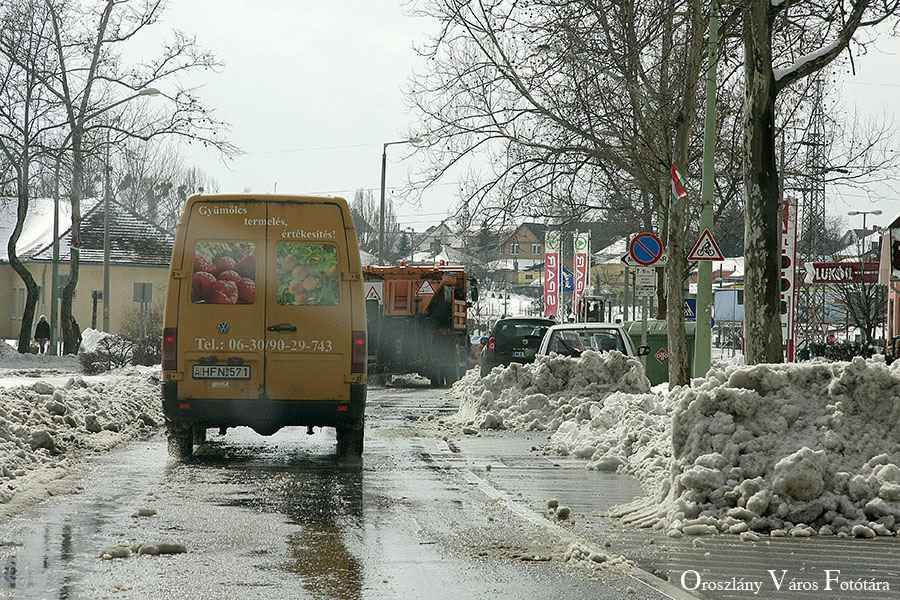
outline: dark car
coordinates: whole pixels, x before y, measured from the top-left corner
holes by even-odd
[[[493,367],[500,365],[508,365],[513,362],[524,363],[534,362],[536,353],[540,346],[543,336],[549,328],[556,324],[554,320],[535,317],[513,317],[501,319],[496,322],[483,352],[481,367],[481,375],[486,376]]]

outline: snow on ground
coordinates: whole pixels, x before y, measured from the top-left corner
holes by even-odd
[[[587,351],[579,359],[555,355],[537,357],[536,363],[528,364],[513,363],[507,367],[498,367],[482,379],[476,369],[470,370],[463,379],[454,384],[452,392],[462,400],[454,422],[482,429],[555,430],[565,421],[574,419],[580,421],[592,418],[592,413],[602,409],[604,397],[618,391],[649,393],[650,386],[639,361],[615,351],[602,353]]]
[[[18,343],[14,340],[8,340],[4,343],[0,343],[0,369],[5,368],[57,368],[75,371],[80,370],[80,365],[77,356],[72,355],[62,356],[55,356],[36,354],[20,354],[16,349],[15,344]]]
[[[481,382],[473,370],[453,388],[462,400],[455,422],[474,428],[546,429],[553,432],[545,449],[587,459],[588,468],[632,473],[639,478],[649,495],[612,513],[635,524],[669,529],[671,535],[731,532],[754,540],[758,533],[798,536],[824,534],[868,537],[898,533],[900,524],[900,361],[888,367],[882,357],[845,363],[810,362],[789,365],[715,366],[705,378],[667,392],[640,385],[638,374],[623,368],[623,357],[585,354],[584,360],[552,356],[533,364],[497,368]]]
[[[156,431],[163,421],[159,391],[159,367],[131,367],[96,377],[80,377],[77,358],[72,356],[60,357],[19,354],[7,344],[0,344],[0,519],[6,519],[22,507],[51,495],[74,489],[67,476],[75,472],[79,459],[87,454],[106,451]]]

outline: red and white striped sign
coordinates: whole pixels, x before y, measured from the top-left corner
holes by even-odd
[[[584,294],[590,275],[590,232],[574,234],[574,307],[580,307],[579,301]],[[577,314],[582,311],[577,311]]]
[[[545,262],[544,291],[545,317],[557,317],[559,313],[560,289],[560,236],[559,231],[548,231],[545,236]]]

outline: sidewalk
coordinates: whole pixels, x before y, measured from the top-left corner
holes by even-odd
[[[722,599],[768,598],[773,599],[804,599],[843,598],[880,600],[900,597],[900,542],[896,538],[840,539],[836,537],[776,538],[761,536],[759,542],[743,542],[735,535],[670,538],[664,532],[626,526],[618,519],[604,518],[602,513],[615,505],[627,502],[642,494],[639,482],[630,476],[585,470],[585,462],[577,459],[549,456],[530,449],[546,441],[546,435],[503,432],[453,438],[448,443],[453,456],[447,460],[459,468],[466,468],[536,513],[547,516],[547,500],[554,499],[572,510],[573,532],[592,544],[625,556],[643,569],[699,598]]]

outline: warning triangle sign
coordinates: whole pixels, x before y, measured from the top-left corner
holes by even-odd
[[[713,237],[709,229],[705,229],[689,255],[687,260],[694,261],[723,261],[724,257]]]
[[[368,292],[365,299],[368,300],[376,300],[380,302],[381,298],[376,288],[375,287],[371,287]]]
[[[429,281],[425,281],[422,285],[417,292],[417,296],[433,295],[435,293],[433,287]]]

